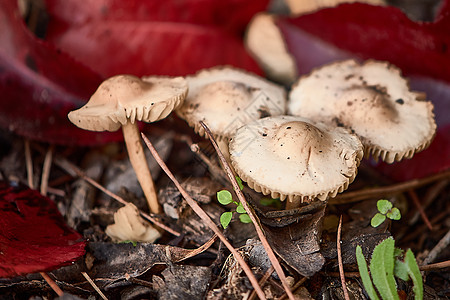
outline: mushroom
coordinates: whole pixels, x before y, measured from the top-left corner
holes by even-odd
[[[182,103],[187,93],[187,84],[184,78],[152,77],[139,78],[131,75],[118,75],[108,79],[101,84],[85,106],[68,114],[70,121],[82,129],[94,131],[115,131],[122,127],[125,142],[130,160],[148,203],[151,212],[156,213],[160,212],[154,185],[141,142],[137,121],[154,122],[167,117],[171,111]]]
[[[360,64],[353,60],[347,60],[327,65],[315,70],[308,75],[301,78],[293,87],[289,96],[288,109],[289,114],[300,116],[313,120],[346,127],[359,136],[363,144],[366,157],[372,155],[376,160],[380,157],[383,161],[390,163],[406,158],[411,158],[413,154],[426,148],[431,142],[436,130],[432,102],[426,101],[423,93],[414,92],[410,90],[407,80],[402,77],[399,69],[386,62],[369,61]]]
[[[357,173],[357,168],[363,156],[363,147],[356,135],[350,133],[347,129],[318,123],[314,124],[309,119],[293,116],[279,116],[260,119],[245,125],[238,129],[229,144],[231,162],[237,174],[254,190],[281,200],[289,199],[286,205],[287,209],[298,207],[301,202],[307,202],[316,199],[325,200],[329,197],[335,197],[337,193],[345,190],[354,179]]]
[[[107,226],[105,233],[115,241],[121,242],[125,241],[129,241],[153,243],[157,239],[161,237],[161,235],[158,230],[153,227],[141,217],[139,211],[135,205],[131,203],[127,203],[125,206],[120,208],[114,214],[114,224]]]
[[[284,38],[275,22],[275,16],[265,13],[259,13],[253,17],[248,27],[245,38],[245,44],[250,53],[255,59],[271,80],[285,84],[291,84],[297,77],[297,70],[296,63],[293,57],[288,51]]]
[[[228,138],[236,129],[250,121],[258,119],[263,117],[284,114],[286,105],[286,96],[283,88],[260,77],[242,70],[230,67],[215,67],[215,68],[203,70],[195,75],[187,77],[189,92],[184,103],[176,110],[177,114],[189,124],[200,136],[205,136],[204,130],[199,121],[205,122],[218,141]]]

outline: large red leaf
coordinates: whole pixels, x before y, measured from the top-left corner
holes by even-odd
[[[0,1],[0,95],[0,126],[6,128],[33,139],[62,144],[96,144],[116,139],[119,135],[89,132],[79,129],[69,122],[66,115],[69,111],[82,106],[101,81],[101,77],[72,59],[49,44],[35,38],[25,27],[18,13],[15,1]]]
[[[52,270],[71,263],[84,254],[85,243],[81,235],[65,225],[64,221],[53,202],[48,198],[43,196],[34,190],[10,186],[5,181],[0,181],[0,210],[1,214],[0,223],[0,277],[12,277],[29,273]]]
[[[411,84],[412,89],[427,92],[428,98],[434,103],[438,131],[435,139],[429,149],[415,155],[413,159],[391,165],[381,164],[379,169],[396,180],[405,180],[421,177],[450,168],[450,55],[450,1],[446,0],[435,22],[429,23],[413,22],[397,8],[385,6],[374,6],[358,3],[341,5],[337,7],[325,9],[311,14],[290,18],[280,18],[277,23],[283,34],[289,50],[295,59],[300,74],[308,73],[313,68],[335,60],[349,58],[386,60],[401,68],[404,74],[412,77]]]
[[[158,22],[109,21],[91,22],[79,27],[70,29],[57,40],[52,40],[59,47],[87,65],[91,66],[101,74],[107,77],[123,73],[131,73],[139,76],[146,75],[184,75],[194,73],[203,68],[227,64],[260,73],[260,69],[247,53],[240,39],[218,28],[209,26],[202,26],[184,23]]]
[[[83,1],[73,0],[46,0],[46,5],[49,13],[52,19],[49,31],[49,35],[59,35],[70,27],[75,27],[84,25],[89,22],[110,21],[136,21],[175,22],[188,23],[202,25],[214,25],[239,34],[243,32],[247,24],[255,13],[265,10],[268,4],[269,0],[229,0],[225,1],[209,0],[186,0],[182,1],[168,0],[164,1],[158,0],[130,0],[126,1],[120,0],[87,0]]]
[[[399,67],[408,75],[417,74],[428,76],[450,82],[450,25],[450,14],[444,9],[434,23],[415,22],[411,20],[397,8],[388,6],[374,6],[358,3],[344,4],[337,7],[324,9],[314,13],[293,18],[284,18],[279,20],[279,25],[286,35],[286,30],[297,30],[313,36],[340,49],[354,54],[364,59],[373,58],[379,60],[387,60]],[[297,56],[301,53],[307,56],[316,55],[304,50],[297,44],[293,44],[288,37],[287,42],[289,50]],[[293,25],[287,29],[287,25]]]

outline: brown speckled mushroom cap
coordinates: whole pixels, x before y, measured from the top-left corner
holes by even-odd
[[[266,80],[256,75],[231,67],[215,67],[217,68],[207,69],[202,71],[193,76],[187,77],[189,91],[185,101],[176,111],[179,116],[188,122],[188,123],[199,135],[204,136],[204,129],[198,122],[204,121],[218,140],[231,136],[230,135],[239,127],[251,121],[264,117],[284,114],[286,107],[286,97],[285,90],[281,87]]]
[[[172,78],[166,77],[145,77],[141,80],[140,78],[130,75],[117,75],[106,80],[101,84],[85,106],[77,110],[70,112],[68,116],[71,122],[77,126],[84,129],[94,131],[115,131],[128,122],[135,123],[136,120],[147,122],[153,122],[167,117],[172,110],[181,104],[187,93],[187,83],[185,79],[181,77]]]
[[[261,119],[240,127],[229,143],[232,164],[237,174],[253,189],[266,195],[283,200],[287,198],[290,202],[310,201],[316,198],[323,200],[345,190],[354,179],[357,173],[357,168],[363,155],[363,147],[356,135],[341,127],[329,126],[319,123],[313,125],[310,120],[301,117],[291,116],[280,116]]]
[[[399,69],[385,62],[368,61],[361,65],[353,60],[348,60],[327,65],[313,71],[310,75],[302,77],[294,86],[289,97],[288,110],[290,114],[305,117],[317,121],[331,123],[348,128],[358,135],[365,147],[365,156],[371,155],[376,159],[380,158],[389,163],[412,157],[414,153],[422,150],[430,144],[436,129],[432,104],[424,99],[424,95],[410,90],[407,80],[402,77]]]

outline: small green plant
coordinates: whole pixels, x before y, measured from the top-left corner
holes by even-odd
[[[227,205],[232,203],[236,205],[235,210],[222,213],[220,220],[221,224],[225,230],[231,221],[232,217],[235,212],[239,214],[239,218],[242,223],[250,223],[252,222],[241,203],[233,200],[232,195],[229,191],[225,190],[220,190],[222,191],[217,192],[217,198],[219,202],[223,205]],[[241,190],[243,189],[243,185],[241,179],[236,175],[236,179]]]
[[[395,300],[399,299],[396,282],[394,276],[406,281],[411,279],[413,283],[413,289],[415,296],[415,300],[423,300],[423,286],[422,277],[413,253],[409,248],[406,253],[401,249],[394,247],[395,242],[393,238],[388,238],[375,247],[373,251],[370,263],[370,275],[369,273],[366,261],[362,252],[361,246],[356,246],[356,255],[359,272],[365,289],[371,300],[379,300],[378,294],[385,300],[390,299]]]
[[[371,226],[373,227],[377,227],[380,225],[388,218],[392,220],[400,220],[401,218],[401,214],[399,209],[395,207],[393,207],[393,204],[388,200],[381,199],[383,200],[377,200],[377,207],[379,212],[375,214],[375,215],[371,220]]]

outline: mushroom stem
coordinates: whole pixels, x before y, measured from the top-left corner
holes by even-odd
[[[127,124],[122,126],[123,133],[129,157],[132,166],[146,198],[150,209],[150,212],[155,213],[160,213],[160,208],[157,199],[155,187],[153,181],[144,152],[141,142],[141,138],[139,130],[136,122],[132,123],[128,120]]]

